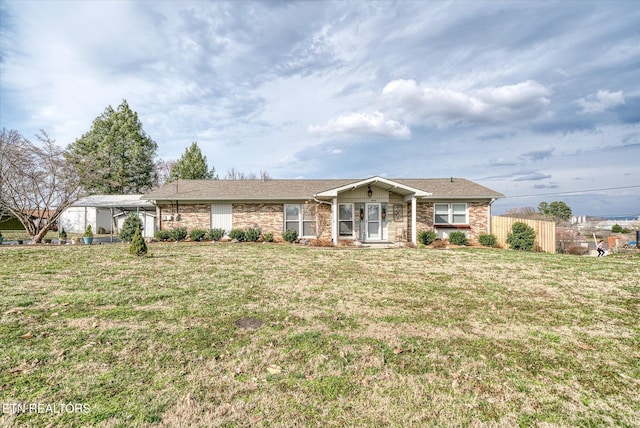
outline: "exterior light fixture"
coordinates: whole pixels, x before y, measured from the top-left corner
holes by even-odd
[[[370,186],[369,184],[367,194],[370,199],[372,196],[372,191]]]

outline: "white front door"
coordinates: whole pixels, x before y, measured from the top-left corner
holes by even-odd
[[[381,203],[366,203],[366,240],[381,240]]]

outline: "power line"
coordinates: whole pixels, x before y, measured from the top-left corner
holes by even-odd
[[[544,193],[525,195],[505,196],[505,199],[521,198],[528,197],[544,196],[555,195],[567,195],[592,192],[614,190],[618,190],[634,188],[640,188],[640,185],[635,185],[629,186],[606,188],[596,189],[583,190],[571,191],[560,192]]]

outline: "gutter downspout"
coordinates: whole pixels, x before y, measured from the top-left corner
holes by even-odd
[[[491,228],[492,230],[491,223],[492,223],[491,220],[492,215],[491,214],[491,208],[492,204],[496,201],[496,198],[492,198],[488,205],[487,222],[487,234],[491,234]]]

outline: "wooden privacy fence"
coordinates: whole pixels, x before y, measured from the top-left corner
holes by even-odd
[[[547,253],[556,253],[556,243],[555,222],[526,219],[522,219],[509,217],[491,216],[491,233],[495,235],[498,243],[506,248],[509,246],[506,242],[508,234],[512,232],[512,225],[517,222],[521,222],[526,224],[533,228],[536,233],[536,248]]]

